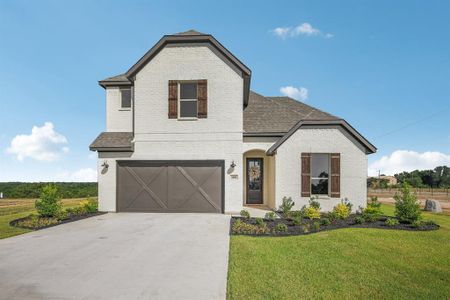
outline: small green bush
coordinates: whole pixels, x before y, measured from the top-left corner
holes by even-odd
[[[60,222],[57,218],[53,217],[43,217],[34,215],[30,215],[30,216],[19,221],[18,221],[16,225],[20,227],[28,228],[33,229],[37,229],[48,226],[57,224]]]
[[[385,226],[386,225],[390,227],[395,226],[399,224],[399,221],[397,219],[393,218],[387,218],[385,222]]]
[[[331,224],[331,222],[329,218],[323,218],[320,220],[321,224],[321,225],[326,226]]]
[[[308,223],[304,225],[300,228],[300,229],[302,233],[306,234],[310,232],[310,224]]]
[[[395,206],[395,215],[401,222],[412,223],[421,219],[421,212],[419,203],[416,196],[411,192],[410,187],[407,183],[404,183],[399,193],[394,194]]]
[[[342,202],[338,204],[333,208],[333,211],[337,218],[342,219],[346,219],[349,217],[351,208],[343,202]]]
[[[316,221],[317,222],[313,222],[312,225],[312,226],[315,231],[319,231],[320,229],[320,222]]]
[[[303,216],[303,212],[299,210],[295,210],[297,211],[292,211],[290,212],[290,216],[293,218],[301,218]]]
[[[257,218],[255,219],[256,225],[260,226],[264,226],[265,224],[264,220],[261,218]]]
[[[302,221],[301,217],[298,216],[298,217],[293,218],[293,221],[294,225],[299,226],[297,225],[301,225]]]
[[[276,214],[275,213],[271,211],[272,212],[267,212],[265,215],[265,219],[271,220],[271,221],[275,220],[276,216]]]
[[[366,222],[374,222],[378,220],[379,218],[379,216],[375,214],[372,214],[363,212],[362,215],[362,216]]]
[[[378,200],[378,197],[376,196],[372,197],[371,197],[369,202],[367,204],[367,208],[369,208],[380,213],[378,214],[381,214],[381,204]]]
[[[237,234],[266,234],[270,231],[269,230],[267,226],[264,222],[263,225],[259,226],[246,223],[239,219],[233,223],[232,229],[232,233]]]
[[[337,217],[335,213],[332,211],[330,213],[329,211],[326,215],[327,218],[332,222],[336,221]]]
[[[55,217],[60,213],[62,209],[61,198],[59,195],[58,190],[55,185],[47,185],[43,187],[42,192],[39,199],[35,201],[35,207],[39,215],[43,217]]]
[[[277,232],[287,232],[288,230],[288,228],[286,224],[282,223],[278,223],[275,227],[274,230]]]
[[[356,217],[354,221],[355,221],[355,224],[363,224],[365,221],[364,217],[360,216],[359,216],[357,217]]]
[[[311,219],[311,220],[316,219],[320,219],[320,212],[317,208],[311,207],[306,207],[303,213],[305,217]]]
[[[314,196],[310,198],[309,202],[309,206],[315,208],[320,211],[321,206],[320,205],[319,201],[318,200],[318,196]]]
[[[283,197],[282,202],[282,203],[279,207],[279,208],[287,218],[288,214],[289,215],[292,208],[295,204],[291,197]]]
[[[240,212],[240,216],[246,219],[249,219],[250,217],[250,213],[246,210],[241,210]]]
[[[80,202],[80,206],[84,207],[87,212],[90,213],[94,213],[98,211],[98,203],[95,199],[89,198]]]
[[[435,221],[431,220],[426,220],[422,222],[424,225],[432,225],[436,226],[438,225]]]

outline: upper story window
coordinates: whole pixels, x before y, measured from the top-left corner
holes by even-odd
[[[198,118],[198,107],[197,82],[180,82],[179,85],[179,118]]]
[[[330,162],[330,155],[321,153],[311,153],[311,195],[329,195],[329,184]]]
[[[131,109],[131,106],[132,92],[130,87],[125,87],[127,88],[120,88],[121,96],[121,108],[124,109]]]

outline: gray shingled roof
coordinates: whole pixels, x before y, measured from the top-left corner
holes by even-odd
[[[176,33],[173,35],[207,35],[207,34],[199,32],[193,29],[183,32]]]
[[[339,118],[303,103],[295,100],[289,97],[265,97],[252,91],[250,91],[249,102],[247,106],[244,110],[244,131],[246,134],[253,133],[257,134],[268,133],[276,134],[277,133],[283,134],[287,132],[296,124],[301,120],[319,120],[323,121],[330,120],[341,120]]]
[[[109,151],[133,151],[132,139],[133,139],[133,132],[102,132],[92,143],[89,148],[90,150]]]

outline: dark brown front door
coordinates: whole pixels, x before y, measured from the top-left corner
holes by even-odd
[[[247,199],[246,204],[263,204],[263,158],[247,158],[246,162],[246,166],[247,174],[246,173],[247,181]]]

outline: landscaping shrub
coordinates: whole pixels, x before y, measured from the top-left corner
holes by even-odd
[[[395,215],[401,222],[412,223],[421,219],[421,212],[419,203],[416,196],[412,193],[408,184],[404,183],[399,193],[394,194],[395,204]]]
[[[331,223],[330,219],[328,218],[324,218],[322,219],[321,220],[321,225],[326,226],[326,225],[330,225]]]
[[[34,229],[36,229],[47,226],[54,225],[59,223],[58,219],[54,217],[40,217],[36,215],[31,215],[28,217],[18,221],[16,225],[16,226]]]
[[[292,208],[295,204],[291,197],[283,197],[282,202],[282,203],[279,208],[283,213],[285,216],[286,217],[290,216],[290,212]]]
[[[304,209],[304,213],[303,211],[304,216],[312,220],[313,219],[320,219],[320,213],[318,209],[313,207],[307,207],[305,208]]]
[[[360,216],[359,216],[357,217],[356,217],[354,221],[355,221],[355,224],[363,224],[365,220],[364,217]]]
[[[276,214],[275,213],[271,211],[272,212],[267,212],[265,215],[265,219],[271,220],[271,221],[275,220],[276,216]]]
[[[363,212],[362,216],[366,222],[374,222],[378,220],[379,216],[374,214],[371,214]]]
[[[390,226],[390,227],[395,226],[399,224],[399,221],[397,219],[393,218],[387,218],[385,222],[385,225]]]
[[[422,222],[424,225],[431,225],[438,226],[438,225],[435,221],[431,220],[426,220]]]
[[[283,223],[279,223],[275,226],[274,230],[277,232],[287,232],[288,230],[287,225],[286,225]]]
[[[301,225],[302,221],[302,220],[300,216],[296,216],[298,217],[293,218],[293,221],[294,225],[299,226],[297,225]]]
[[[263,225],[258,226],[250,224],[249,224],[238,219],[234,223],[232,227],[232,232],[236,234],[265,234],[269,233],[269,230],[266,223],[261,224]]]
[[[367,203],[367,207],[373,209],[374,211],[378,211],[381,215],[381,204],[378,200],[378,197],[376,196],[372,197],[371,197],[369,202]]]
[[[80,206],[84,208],[85,209],[87,213],[94,213],[98,211],[98,203],[95,199],[89,198],[80,202]]]
[[[261,218],[257,218],[255,219],[256,225],[260,226],[264,226],[265,224],[264,220]]]
[[[333,211],[337,218],[342,219],[347,219],[349,216],[351,211],[351,207],[349,207],[346,203],[342,202],[338,204],[333,208]]]
[[[337,217],[335,213],[332,211],[330,213],[329,211],[326,215],[327,218],[332,222],[336,221]]]
[[[58,193],[58,189],[53,185],[47,185],[43,187],[42,192],[39,199],[35,201],[35,207],[39,215],[43,217],[56,217],[61,212],[62,206],[61,202],[61,198]]]
[[[314,196],[310,198],[309,202],[309,206],[315,208],[320,211],[320,207],[321,208],[319,201],[318,203],[318,196]]]
[[[244,218],[249,219],[250,217],[250,213],[246,210],[241,210],[240,212],[240,216]]]
[[[320,229],[320,222],[316,221],[317,222],[313,222],[312,225],[312,226],[315,231],[319,231]]]
[[[310,232],[310,224],[308,223],[304,225],[300,228],[301,232],[303,232],[305,234]]]
[[[299,210],[295,210],[297,211],[292,211],[290,212],[290,216],[293,218],[302,218],[303,214],[303,212]]]

